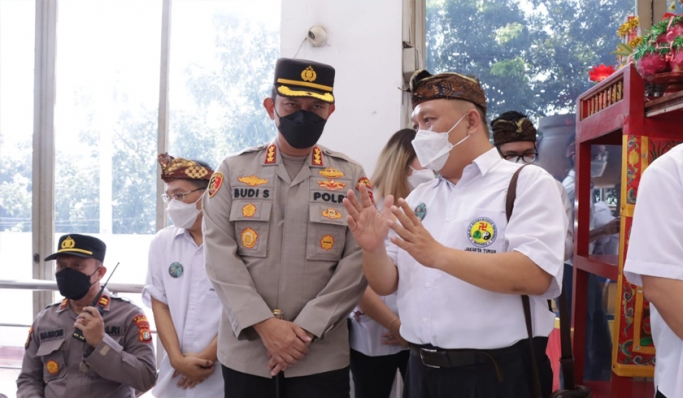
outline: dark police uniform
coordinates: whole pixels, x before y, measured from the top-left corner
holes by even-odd
[[[72,337],[77,316],[67,299],[50,305],[37,316],[29,330],[21,372],[17,381],[17,398],[40,397],[50,398],[65,397],[95,397],[130,398],[135,397],[136,391],[146,391],[154,385],[156,379],[155,356],[149,324],[142,310],[126,300],[112,295],[106,289],[96,305],[101,311],[106,331],[103,340],[95,347]],[[73,234],[63,236],[60,240],[61,249],[45,260],[55,259],[60,254],[75,255],[103,260],[106,247],[100,240],[92,237]]]

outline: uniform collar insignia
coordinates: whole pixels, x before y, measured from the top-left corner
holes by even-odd
[[[265,165],[276,164],[278,163],[278,154],[277,147],[274,143],[270,143],[272,144],[268,145],[264,159],[264,163]]]
[[[60,313],[67,309],[68,305],[68,299],[64,298],[60,304],[57,310],[58,313]]]
[[[311,165],[313,166],[320,167],[324,167],[324,162],[322,150],[317,146],[315,146],[312,151],[311,154]]]

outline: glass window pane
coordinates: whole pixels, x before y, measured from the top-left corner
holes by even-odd
[[[156,158],[162,7],[161,0],[109,0],[105,1],[71,0],[60,2],[57,32],[57,46],[55,130],[56,154],[55,231],[57,237],[65,233],[88,233],[100,237],[108,246],[105,264],[111,271],[117,262],[122,262],[112,282],[144,283],[148,245],[155,230]]]
[[[245,0],[224,1],[186,0],[173,2],[170,68],[170,137],[169,153],[174,156],[205,160],[213,167],[217,167],[220,161],[230,153],[271,140],[276,132],[262,105],[263,99],[270,94],[274,65],[279,55],[280,0],[264,0],[256,2]]]
[[[31,233],[32,199],[32,156],[35,8],[35,1],[14,0],[0,2],[0,279],[25,280],[32,278],[32,237]],[[25,290],[2,290],[0,295],[0,324],[30,325],[32,319],[32,292]],[[20,368],[28,326],[0,326],[0,365]],[[0,369],[0,391],[7,393],[16,389],[15,381],[19,370]]]

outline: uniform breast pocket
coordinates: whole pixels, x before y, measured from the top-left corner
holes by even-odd
[[[43,365],[43,378],[46,383],[65,377],[67,372],[67,364],[66,364],[63,351],[60,349],[66,338],[42,341],[35,355],[41,358]]]
[[[321,261],[337,261],[340,259],[344,249],[347,226],[346,220],[347,214],[345,209],[340,206],[331,206],[324,204],[310,204],[310,222],[308,227],[306,257],[308,260]]]
[[[505,238],[505,231],[507,223],[504,211],[481,208],[476,208],[468,212],[466,216],[459,219],[456,242],[456,247],[464,250],[483,253],[496,253],[506,251]]]
[[[236,239],[238,246],[238,254],[241,256],[262,257],[266,257],[272,203],[261,201],[250,201],[234,200],[232,204],[230,215],[230,221],[234,222]]]

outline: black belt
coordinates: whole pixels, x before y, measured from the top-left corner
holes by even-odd
[[[493,362],[497,366],[496,359],[500,359],[511,356],[522,356],[519,345],[524,342],[519,342],[514,345],[506,348],[487,350],[463,349],[443,349],[429,345],[423,346],[410,344],[411,354],[420,359],[425,366],[433,368],[450,368],[475,365],[489,362]]]

